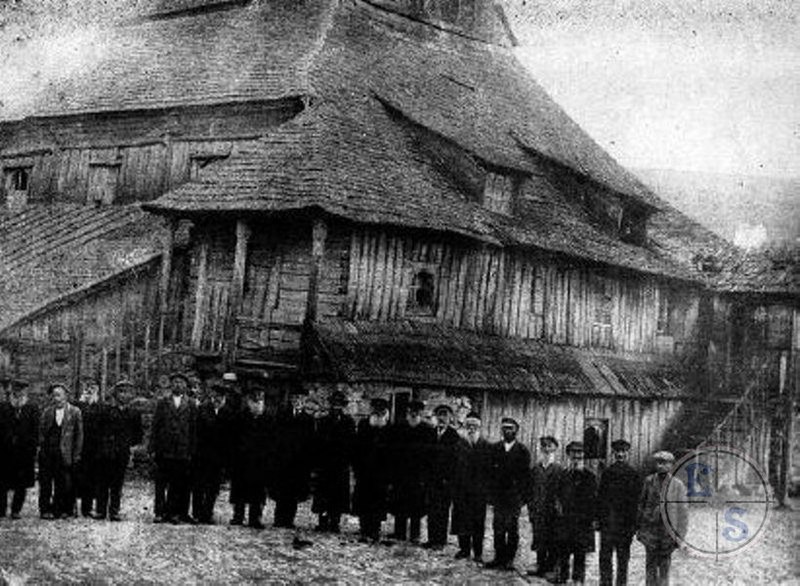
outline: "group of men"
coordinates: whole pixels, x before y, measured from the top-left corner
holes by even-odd
[[[263,529],[262,514],[267,497],[275,501],[274,527],[293,527],[298,504],[313,496],[312,510],[318,517],[317,530],[338,533],[343,513],[357,515],[362,542],[381,542],[381,525],[390,513],[394,519],[393,540],[420,542],[423,516],[427,518],[427,548],[442,549],[451,534],[458,536],[458,558],[472,558],[482,563],[487,510],[491,507],[495,557],[485,567],[511,570],[519,544],[519,520],[523,507],[527,507],[538,566],[530,572],[557,583],[585,581],[586,554],[594,550],[596,528],[600,530],[600,584],[613,584],[613,554],[617,559],[616,584],[626,584],[631,542],[636,533],[646,547],[648,584],[666,584],[670,555],[677,545],[660,518],[660,491],[673,459],[667,451],[655,454],[657,472],[644,480],[628,462],[629,442],[612,441],[613,462],[598,478],[584,464],[583,444],[574,440],[566,446],[567,465],[557,462],[558,440],[550,435],[539,438],[540,458],[532,467],[530,451],[516,439],[520,424],[508,416],[501,421],[501,440],[490,443],[482,434],[481,417],[472,411],[457,432],[451,407],[443,404],[435,408],[433,424],[424,421],[425,404],[411,400],[404,415],[392,423],[387,400],[372,399],[368,416],[357,423],[346,411],[347,399],[341,392],[332,393],[325,407],[309,399],[300,409],[267,410],[263,389],[253,389],[240,394],[238,385],[226,380],[211,381],[203,398],[189,394],[190,381],[182,372],[170,375],[168,393],[156,402],[148,445],[155,465],[154,522],[214,524],[213,514],[223,481],[230,479],[231,524]],[[14,382],[0,410],[0,476],[2,514],[6,512],[6,491],[14,491],[10,515],[17,519],[34,476],[34,461],[38,447],[41,518],[64,517],[79,513],[101,519],[119,520],[121,492],[131,447],[142,441],[140,416],[130,405],[132,387],[119,383],[99,402],[97,385],[89,385],[76,405],[69,404],[67,387],[54,384],[49,391],[51,403],[41,415],[26,401],[25,385]],[[685,532],[685,510],[680,515]],[[351,496],[351,470],[355,481]]]

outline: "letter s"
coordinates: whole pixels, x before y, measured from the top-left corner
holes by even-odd
[[[725,510],[724,517],[725,521],[729,526],[724,528],[721,535],[727,540],[733,542],[741,542],[749,537],[749,529],[748,525],[739,519],[735,518],[734,515],[744,516],[747,512],[746,509],[738,507],[731,507]],[[736,536],[736,529],[738,529],[739,534]]]

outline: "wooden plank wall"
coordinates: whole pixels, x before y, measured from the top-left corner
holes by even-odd
[[[447,240],[433,240],[375,230],[355,230],[351,236],[346,314],[353,318],[385,321],[404,318],[411,284],[415,271],[426,268],[436,274],[436,321],[457,327],[513,336],[542,339],[551,343],[588,347],[600,345],[622,352],[651,353],[665,349],[657,343],[658,291],[662,286],[655,277],[620,277],[595,269],[567,266],[516,251],[464,245]],[[675,320],[683,324],[672,341],[684,343],[695,333],[698,294],[685,290],[673,311]],[[593,326],[605,294],[611,297],[611,336],[606,344],[593,337]]]

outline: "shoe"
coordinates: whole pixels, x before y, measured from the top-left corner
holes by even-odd
[[[484,564],[483,560],[482,555],[476,555],[474,558],[474,560],[477,564],[482,565]]]
[[[243,525],[243,519],[238,517],[234,517],[230,520],[229,525],[232,526],[239,526]]]
[[[178,525],[182,524],[182,520],[180,516],[171,516],[168,520],[169,523],[174,525]]]
[[[252,521],[248,523],[248,527],[258,530],[262,530],[266,527],[265,526],[261,521]]]
[[[113,514],[109,516],[109,520],[112,522],[118,522],[122,521],[122,517],[120,515],[116,514]]]
[[[155,524],[162,524],[166,522],[166,518],[160,515],[156,515],[153,520],[154,525]]]
[[[456,554],[455,553],[454,559],[464,559],[469,558],[469,552],[459,550]]]
[[[485,568],[490,569],[496,569],[500,568],[505,565],[505,561],[495,558],[484,565]]]
[[[197,519],[196,519],[190,515],[181,515],[179,518],[181,522],[181,523],[193,525],[199,524],[198,523]]]
[[[73,515],[69,513],[65,512],[63,514],[62,512],[59,516],[60,519],[65,520],[71,518]]]
[[[96,513],[90,516],[92,519],[99,520],[105,520],[106,516],[105,514]]]
[[[54,520],[55,516],[51,513],[47,512],[48,513],[44,513],[40,514],[40,518],[43,520]]]
[[[444,544],[436,543],[428,541],[421,546],[425,549],[436,550],[440,550],[444,548]]]

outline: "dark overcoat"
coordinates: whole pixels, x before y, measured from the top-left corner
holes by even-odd
[[[453,489],[453,509],[451,523],[451,534],[472,534],[475,523],[481,523],[485,520],[489,491],[489,483],[491,471],[491,445],[485,438],[480,438],[473,444],[462,438],[457,447]]]
[[[490,476],[491,480],[490,503],[496,508],[504,510],[517,510],[528,501],[530,477],[530,451],[519,442],[515,442],[509,451],[505,450],[504,443],[500,441],[491,446],[491,465]]]
[[[226,404],[216,411],[212,402],[207,402],[198,407],[197,424],[197,438],[195,452],[193,460],[193,470],[194,480],[198,482],[212,482],[221,483],[225,473],[229,473],[233,452],[233,438],[238,416],[238,411]]]
[[[622,462],[615,462],[601,474],[597,497],[597,518],[600,530],[606,538],[610,538],[614,540],[630,540],[636,531],[638,502],[642,489],[642,479],[639,473],[629,464]]]
[[[389,427],[376,427],[370,425],[366,419],[359,422],[356,435],[353,464],[356,482],[353,499],[353,505],[354,513],[361,516],[374,516],[378,518],[385,518],[388,504],[387,500],[390,477],[390,434]]]
[[[178,408],[174,406],[173,398],[169,396],[158,401],[152,421],[150,448],[156,459],[170,459],[190,462],[195,450],[197,409],[193,401],[184,395]]]
[[[97,429],[95,434],[97,445],[94,451],[94,456],[99,463],[103,464],[109,462],[127,462],[132,447],[141,443],[143,436],[141,414],[133,408],[110,405],[104,405],[97,414]]]
[[[270,465],[270,447],[274,440],[274,421],[265,414],[255,416],[245,407],[237,415],[234,435],[232,437],[232,457],[230,503],[254,503],[263,504],[266,494],[266,488],[269,476],[272,472]]]
[[[555,492],[552,496],[555,512],[555,539],[557,546],[566,551],[577,552],[593,552],[595,542],[593,525],[595,517],[597,483],[595,475],[588,469],[574,470],[567,469],[560,472],[554,485]]]
[[[15,408],[9,402],[0,403],[0,431],[3,443],[3,455],[0,467],[0,488],[33,487],[35,480],[35,464],[39,435],[39,411],[34,405],[28,404]]]
[[[427,464],[435,438],[435,432],[432,426],[423,421],[413,428],[405,420],[390,428],[391,484],[392,488],[391,509],[394,515],[404,517],[421,517],[425,515],[426,495],[426,480]]]
[[[83,432],[82,415],[79,408],[67,402],[64,409],[64,417],[61,428],[59,450],[63,463],[68,466],[74,466],[80,463],[83,444]],[[50,430],[56,423],[54,405],[45,409],[39,423],[39,443],[43,444],[43,438],[47,437]],[[40,454],[40,461],[48,455]]]
[[[528,511],[533,533],[532,548],[537,549],[552,544],[554,528],[554,518],[555,514],[553,496],[555,492],[555,485],[562,470],[561,465],[555,462],[546,466],[541,462],[537,462],[531,470],[531,482],[530,499],[528,503]]]
[[[315,447],[312,454],[317,478],[312,511],[319,514],[331,511],[350,512],[350,469],[355,438],[355,424],[352,418],[344,413],[339,414],[331,414],[319,420],[314,441]]]
[[[270,475],[268,487],[269,497],[275,501],[284,500],[300,502],[307,500],[310,494],[310,481],[316,424],[314,418],[304,413],[293,415],[287,411],[278,415],[276,422],[270,462],[273,471]]]

